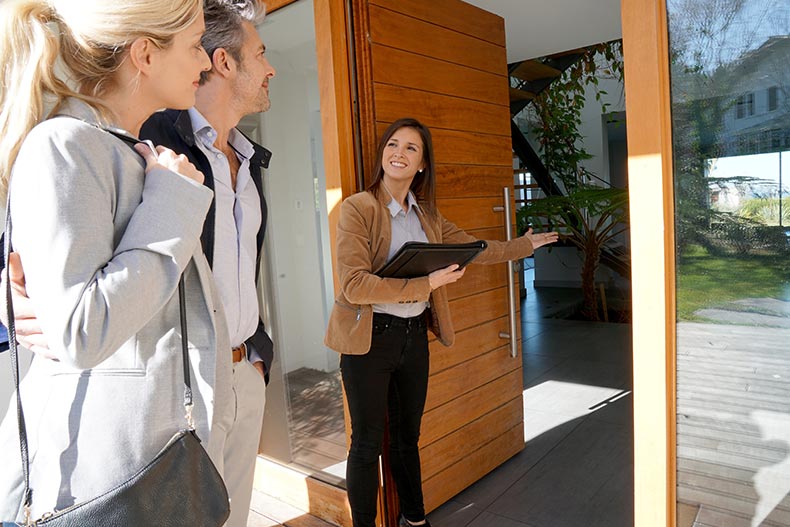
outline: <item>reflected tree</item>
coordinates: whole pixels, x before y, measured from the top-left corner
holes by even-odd
[[[748,2],[744,0],[669,0],[671,65],[677,250],[681,257],[690,245],[700,245],[714,251],[717,231],[735,224],[728,232],[733,235],[742,232],[755,232],[747,225],[756,222],[753,213],[749,219],[737,213],[720,211],[711,206],[711,181],[709,177],[712,159],[728,155],[752,154],[771,148],[787,148],[781,137],[787,136],[787,119],[790,109],[781,108],[777,116],[753,131],[733,132],[733,116],[754,111],[754,94],[749,95],[756,74],[770,78],[761,82],[774,85],[781,96],[774,96],[786,106],[790,104],[787,62],[788,38],[788,8],[785,1]],[[779,138],[773,145],[756,145],[767,133],[764,128]],[[714,184],[724,185],[744,182],[718,178]],[[760,53],[760,65],[756,58]]]

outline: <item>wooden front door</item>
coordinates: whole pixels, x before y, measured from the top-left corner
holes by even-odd
[[[479,239],[504,239],[503,187],[513,187],[513,176],[504,19],[458,0],[353,0],[353,16],[361,147],[367,182],[372,172],[378,135],[394,120],[407,116],[416,118],[431,128],[435,146],[438,206],[445,217]],[[499,335],[509,331],[507,264],[489,266],[471,265],[461,282],[448,287],[457,342],[451,349],[431,341],[431,375],[420,443],[426,510],[433,510],[524,448],[521,356],[510,357],[510,340]],[[394,504],[395,487],[384,482],[384,503]],[[384,506],[385,525],[390,525],[398,506]]]

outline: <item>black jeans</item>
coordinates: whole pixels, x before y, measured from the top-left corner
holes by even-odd
[[[418,442],[422,415],[425,406],[429,369],[428,345],[425,318],[421,316],[407,319],[374,313],[371,349],[366,355],[342,355],[341,360],[342,376],[347,398],[352,428],[351,445],[347,465],[347,490],[353,518],[353,527],[374,527],[377,510],[378,461],[385,429],[385,415],[389,415],[389,438],[391,469],[398,493],[401,511],[408,520],[419,521],[425,517],[424,510]]]

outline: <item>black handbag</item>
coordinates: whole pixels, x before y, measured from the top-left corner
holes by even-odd
[[[20,394],[18,358],[10,280],[6,280],[6,301],[9,325],[8,332],[16,394],[16,404],[24,484],[23,501],[26,527],[41,526],[51,527],[128,526],[194,527],[199,526],[211,527],[223,525],[230,514],[229,497],[222,478],[196,435],[192,418],[192,395],[188,355],[184,281],[182,275],[178,287],[179,292],[184,383],[184,405],[186,412],[187,428],[177,432],[148,464],[124,482],[100,495],[62,510],[47,513],[37,520],[31,518],[32,491],[29,480],[29,462],[25,423]],[[4,261],[8,264],[11,234],[10,200],[6,216],[6,246],[4,250]],[[21,525],[13,522],[0,522],[3,527]]]

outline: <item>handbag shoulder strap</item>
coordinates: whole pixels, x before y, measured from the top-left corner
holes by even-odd
[[[24,483],[23,502],[25,517],[25,525],[31,525],[31,517],[32,491],[30,487],[29,452],[24,414],[21,401],[18,350],[16,338],[15,323],[11,289],[10,277],[6,276],[5,301],[8,324],[7,330],[16,397],[16,406],[21,459]],[[178,289],[180,310],[181,342],[184,384],[184,403],[187,425],[190,430],[196,429],[192,415],[193,397],[191,386],[188,345],[185,286],[183,274],[179,278]],[[3,260],[7,270],[12,247],[11,238],[12,232],[10,189],[9,185],[6,207]],[[133,147],[138,142],[131,138],[108,129],[101,128],[105,131],[121,139],[135,151]]]
[[[5,304],[8,323],[7,330],[16,398],[16,408],[24,485],[23,496],[23,503],[25,514],[25,524],[29,525],[32,499],[32,494],[29,483],[29,456],[25,420],[21,401],[18,357],[13,306],[11,292],[10,277],[6,276]],[[4,255],[5,269],[8,269],[9,256],[12,249],[11,236],[10,192],[9,190],[6,206],[5,238]]]
[[[183,273],[179,279],[178,287],[181,330],[181,341],[184,385],[184,406],[186,413],[187,426],[190,430],[194,430],[195,426],[192,414],[193,402],[193,396],[191,386],[188,346],[187,320],[186,309],[186,299]]]

